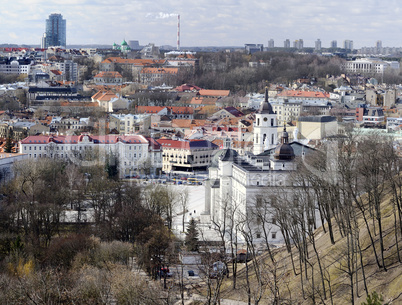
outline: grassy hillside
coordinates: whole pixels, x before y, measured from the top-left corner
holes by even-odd
[[[275,251],[276,269],[267,254],[262,255],[256,260],[261,276],[258,282],[252,262],[249,263],[249,270],[250,291],[248,288],[245,274],[245,264],[239,266],[239,276],[237,282],[236,289],[232,288],[231,279],[227,279],[222,286],[222,298],[240,299],[247,302],[248,294],[252,295],[251,302],[255,303],[253,299],[261,293],[260,304],[273,304],[273,291],[275,287],[275,277],[278,289],[279,304],[351,304],[351,287],[350,273],[347,272],[348,264],[347,237],[342,237],[337,227],[335,231],[336,244],[331,245],[329,233],[320,228],[315,231],[316,246],[320,258],[325,280],[326,299],[324,298],[318,261],[312,246],[309,246],[307,270],[303,269],[300,275],[299,253],[295,247],[292,248],[293,261],[295,266],[296,276],[292,266],[291,256],[284,247]],[[367,229],[360,213],[358,220],[359,236],[362,252],[361,258],[363,263],[368,293],[376,292],[384,297],[384,304],[402,304],[402,263],[398,261],[398,256],[394,225],[394,216],[390,195],[383,200],[381,205],[384,237],[385,259],[387,272],[377,266]],[[354,304],[360,304],[366,300],[366,295],[362,273],[362,269],[358,265],[357,270],[352,270],[354,295],[355,297]],[[378,228],[376,228],[374,237],[377,253],[379,253],[379,246]],[[349,261],[360,261],[360,253],[355,253]],[[370,230],[374,232],[373,221],[370,221]],[[396,238],[401,239],[400,227]],[[315,290],[315,295],[311,292]]]

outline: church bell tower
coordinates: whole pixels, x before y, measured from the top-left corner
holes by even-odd
[[[276,147],[277,143],[277,116],[268,100],[268,89],[266,86],[265,91],[265,99],[261,104],[256,116],[254,124],[254,144],[253,151],[254,155],[258,155],[266,150]]]

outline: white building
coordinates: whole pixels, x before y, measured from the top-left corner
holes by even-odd
[[[49,135],[40,135],[38,136],[30,136],[20,141],[21,152],[27,154],[31,158],[35,159],[40,158],[58,158],[63,160],[70,161],[85,166],[85,165],[104,164],[106,156],[113,154],[118,158],[119,170],[119,174],[121,178],[132,175],[146,170],[145,165],[156,169],[161,168],[162,162],[162,153],[160,147],[152,140],[139,135],[105,135],[101,136],[89,135],[71,136]],[[152,141],[152,147],[149,146]]]
[[[218,146],[206,140],[183,140],[159,139],[158,142],[162,147],[163,151],[163,171],[166,173],[193,173],[206,171],[210,164],[214,154],[218,148]]]
[[[383,111],[381,107],[369,107],[364,110],[363,117],[363,123],[367,123],[376,125],[381,124],[383,123],[385,119]]]
[[[379,59],[369,58],[362,58],[352,61],[348,61],[344,63],[342,67],[346,72],[351,73],[372,73],[379,74],[384,73],[387,69],[391,69],[399,71],[400,66],[398,61],[383,61]]]
[[[3,63],[0,63],[0,73],[7,74],[19,74],[17,75],[24,74],[29,75],[31,67],[33,63],[34,62],[29,59],[16,59],[12,60],[7,60]]]
[[[151,123],[151,114],[141,114],[137,115],[131,114],[111,114],[110,117],[109,129],[115,129],[121,134],[133,134],[139,131],[146,131],[150,129]]]

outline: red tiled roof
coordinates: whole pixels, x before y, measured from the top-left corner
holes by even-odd
[[[49,70],[55,75],[62,75],[62,72],[58,70]]]
[[[191,91],[197,91],[201,90],[201,88],[197,86],[193,85],[185,84],[182,85],[177,87],[173,90],[180,92]]]
[[[98,101],[109,101],[114,98],[115,98],[119,97],[114,93],[111,91],[109,90],[105,92],[101,91],[97,92],[96,94],[92,96],[92,99],[94,99]]]
[[[52,142],[63,144],[76,144],[82,141],[82,140],[85,135],[81,135],[77,136],[75,135],[70,136],[60,135],[39,135],[35,136],[29,136],[21,141],[21,144],[46,144]],[[149,144],[144,137],[136,135],[88,135],[90,141],[97,144],[114,144],[120,141],[121,142],[126,143]]]
[[[161,145],[153,138],[149,137],[145,137],[146,139],[149,143],[149,150],[159,150],[161,149]]]
[[[142,74],[177,74],[179,69],[177,68],[143,68],[141,71]]]
[[[196,96],[198,97],[193,97],[190,102],[191,105],[215,105],[218,98],[212,97],[208,97]]]
[[[278,94],[279,97],[296,97],[315,98],[329,98],[330,95],[329,94],[325,92],[315,91],[311,91],[293,90],[285,90]]]
[[[190,128],[192,124],[192,120],[190,119],[173,119],[172,122],[172,127],[186,128]]]
[[[95,74],[95,78],[122,78],[122,76],[119,72],[115,71],[102,71],[96,75]]]
[[[199,90],[199,95],[206,96],[218,96],[225,97],[229,96],[230,92],[230,90],[210,90],[203,89]]]

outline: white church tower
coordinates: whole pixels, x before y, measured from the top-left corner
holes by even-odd
[[[266,150],[276,147],[277,143],[277,116],[268,100],[268,89],[266,86],[265,95],[265,100],[261,104],[259,109],[256,115],[254,126],[254,144],[253,151],[254,155],[258,155]]]

